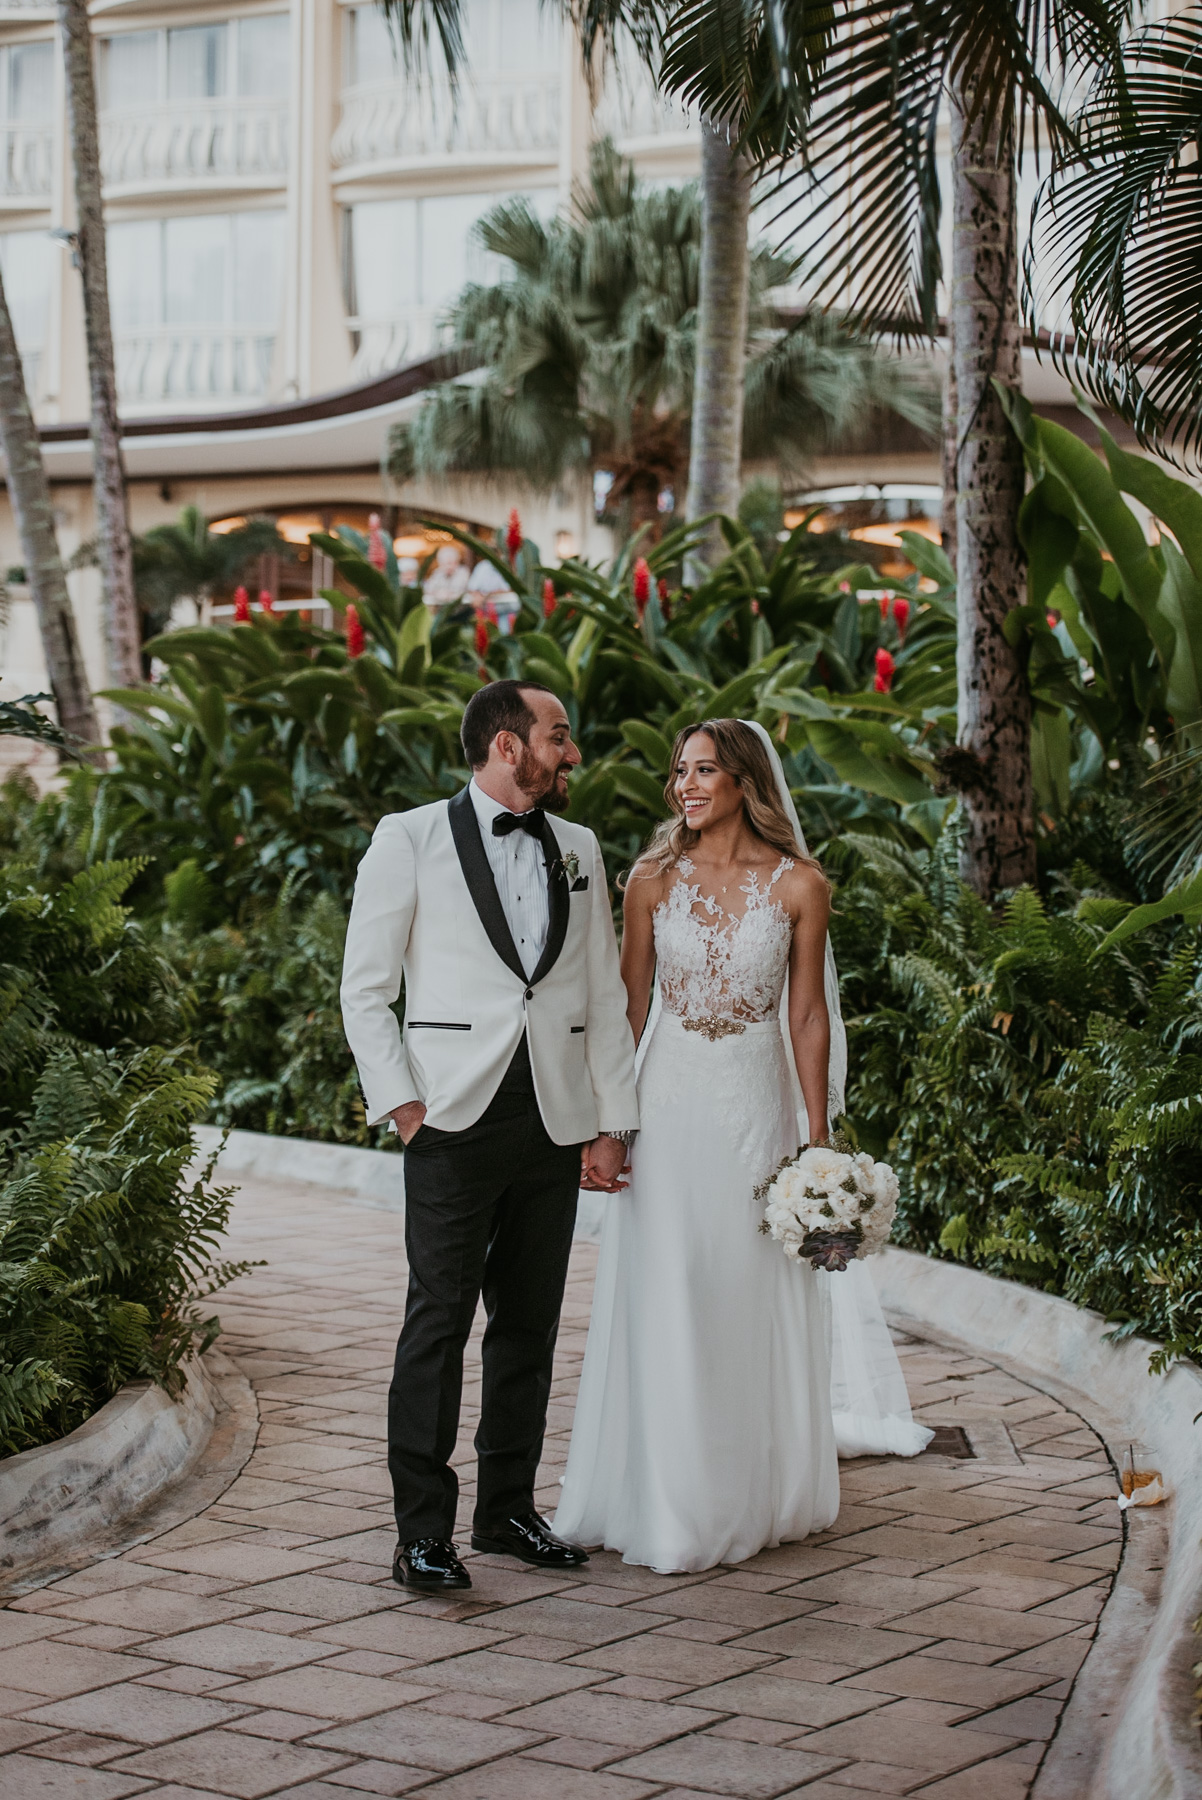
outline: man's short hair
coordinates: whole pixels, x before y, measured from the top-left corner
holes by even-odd
[[[491,744],[499,732],[508,731],[519,737],[524,744],[528,744],[530,730],[536,721],[535,715],[523,697],[527,692],[552,692],[538,682],[503,679],[484,686],[469,699],[463,715],[460,736],[468,764],[474,771],[487,763]]]

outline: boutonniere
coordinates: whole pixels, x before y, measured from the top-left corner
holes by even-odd
[[[557,866],[563,873],[570,884],[574,884],[580,877],[580,862],[578,854],[573,851],[567,851],[559,860]]]

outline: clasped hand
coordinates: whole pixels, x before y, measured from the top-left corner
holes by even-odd
[[[630,1171],[627,1147],[620,1140],[604,1135],[600,1135],[581,1147],[581,1176],[580,1185],[583,1190],[613,1193],[622,1191],[629,1185],[619,1178]]]

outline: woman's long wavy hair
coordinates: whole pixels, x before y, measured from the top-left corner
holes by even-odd
[[[641,874],[663,874],[698,843],[701,834],[688,826],[676,788],[676,773],[686,744],[692,736],[702,732],[713,741],[716,763],[735,780],[743,791],[744,811],[751,830],[770,848],[822,873],[819,863],[798,844],[792,822],[783,806],[769,757],[758,735],[738,719],[715,719],[688,725],[679,732],[672,749],[669,778],[663,792],[673,817],[657,826],[636,867]]]

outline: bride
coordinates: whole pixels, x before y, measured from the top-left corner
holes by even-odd
[[[779,759],[762,727],[727,718],[688,728],[676,739],[666,796],[674,817],[658,829],[626,885],[622,963],[630,1023],[640,1043],[640,1130],[630,1188],[610,1201],[602,1236],[590,1328],[556,1534],[620,1551],[626,1561],[673,1573],[744,1561],[762,1548],[829,1527],[838,1512],[837,1432],[844,1454],[916,1453],[931,1435],[912,1423],[901,1375],[866,1268],[828,1277],[789,1261],[758,1229],[754,1187],[803,1141],[825,1142],[829,1118],[841,1112],[846,1052],[827,930],[830,889],[804,843]],[[832,1394],[832,1302],[837,1383]]]

